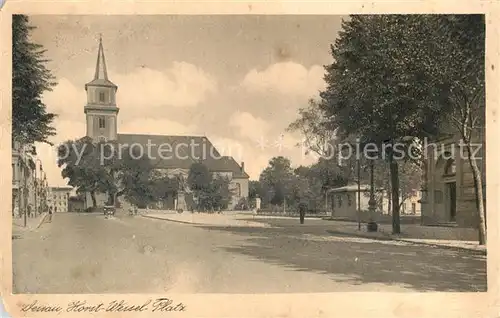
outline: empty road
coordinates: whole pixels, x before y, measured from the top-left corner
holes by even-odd
[[[307,226],[289,225],[278,228],[231,228],[201,227],[139,217],[121,216],[107,221],[101,214],[66,213],[55,215],[53,221],[32,232],[23,233],[13,241],[14,293],[242,293],[368,291],[484,291],[486,287],[486,257],[477,253],[387,241],[378,241],[345,236],[334,236],[327,233],[325,226]]]

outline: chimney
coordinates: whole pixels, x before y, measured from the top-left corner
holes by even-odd
[[[241,172],[244,172],[244,162],[241,162]]]

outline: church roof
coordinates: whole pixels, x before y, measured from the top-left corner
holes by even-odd
[[[97,60],[95,74],[94,79],[90,82],[85,85],[103,86],[117,88],[117,86],[108,79],[106,64],[103,46],[102,41],[102,37],[100,37],[99,42],[99,46]]]
[[[248,174],[238,164],[231,156],[221,156],[219,152],[207,137],[201,136],[152,135],[132,134],[118,134],[117,139],[119,144],[130,147],[138,147],[133,145],[139,145],[143,149],[144,155],[149,156],[153,166],[158,169],[189,169],[193,163],[201,162],[206,165],[209,170],[213,172],[233,172],[233,178],[249,178]]]

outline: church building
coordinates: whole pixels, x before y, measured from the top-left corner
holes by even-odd
[[[150,159],[156,171],[165,176],[179,178],[186,180],[192,163],[202,162],[209,170],[213,176],[220,175],[227,177],[231,180],[230,185],[233,194],[229,209],[233,209],[242,198],[248,198],[249,175],[245,172],[243,163],[239,164],[231,156],[222,156],[206,136],[149,135],[146,131],[144,134],[118,134],[118,116],[120,109],[117,105],[116,98],[118,86],[111,82],[108,77],[102,41],[100,39],[94,79],[85,85],[87,96],[87,103],[84,109],[86,120],[86,135],[96,141],[117,141],[119,145],[140,145],[144,150],[149,149]],[[181,202],[188,202],[190,191],[188,187],[181,193],[166,193],[163,201],[157,203],[156,207],[163,209],[186,209],[185,203],[181,206]],[[97,194],[96,197],[98,206],[103,206],[107,199],[106,194]],[[92,200],[89,193],[86,196],[86,207],[92,206]]]

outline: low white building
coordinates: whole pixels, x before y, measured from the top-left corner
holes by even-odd
[[[368,214],[369,208],[370,190],[370,186],[365,184],[360,185],[359,190],[359,202],[358,199],[358,184],[353,184],[342,187],[329,189],[327,192],[327,207],[332,217],[353,220],[357,220],[361,217],[361,221],[367,221],[370,217]],[[371,216],[375,221],[380,215],[391,215],[391,203],[387,191],[380,189],[375,189],[375,198],[377,202],[375,215]],[[416,215],[420,214],[420,192],[417,191],[413,196],[404,199],[400,198],[401,205],[400,210],[400,214],[409,214]],[[362,212],[358,214],[358,208]]]

